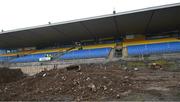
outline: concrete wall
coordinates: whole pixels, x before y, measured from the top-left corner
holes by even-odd
[[[45,70],[50,70],[54,68],[64,68],[70,65],[45,65],[43,66],[31,66],[17,67],[10,67],[10,69],[21,69],[23,73],[29,75],[33,75]]]
[[[44,62],[40,62],[24,63],[18,63],[9,65],[9,68],[13,69],[17,69],[17,68],[21,69],[23,73],[30,75],[33,75],[40,72],[44,70],[50,70],[54,68],[64,68],[71,65],[83,64],[98,63],[105,63],[109,61],[108,59],[102,58],[96,58],[94,59],[86,59],[74,60],[58,61]]]

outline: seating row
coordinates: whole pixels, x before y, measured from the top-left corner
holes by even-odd
[[[90,49],[80,50],[70,51],[63,54],[58,57],[58,59],[63,60],[77,59],[81,59],[96,58],[103,58],[108,57],[109,54],[111,50],[111,48],[99,48],[95,49]],[[32,54],[16,58],[13,58],[15,59],[8,61],[10,62],[15,63],[24,62],[22,63],[29,62],[38,62],[40,58],[46,57],[47,54],[51,55],[55,55],[56,54],[54,51],[53,53],[39,54]]]
[[[143,55],[157,54],[166,53],[173,53],[180,52],[180,42],[170,42],[168,43],[164,43],[148,44],[139,45],[129,46],[127,47],[128,51],[128,55],[132,56]]]

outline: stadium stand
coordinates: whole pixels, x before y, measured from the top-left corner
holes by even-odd
[[[15,53],[1,54],[0,57],[0,62],[7,61],[11,62],[12,63],[19,63],[34,62],[38,62],[40,58],[46,57],[47,53],[48,54],[52,55],[52,59],[54,60],[58,60],[75,59],[95,58],[103,58],[107,57],[110,52],[111,48],[114,48],[116,44],[117,43],[110,43],[108,44],[102,44],[90,45],[78,46],[62,48],[49,49],[37,50],[24,51]]]
[[[177,4],[173,4],[136,10],[120,13],[105,15],[101,16],[63,22],[39,26],[20,29],[9,31],[0,32],[0,61],[19,62],[31,62],[38,61],[49,53],[51,55],[47,57],[52,57],[52,60],[79,59],[105,57],[109,56],[108,58],[116,57],[120,58],[120,57],[124,58],[129,55],[144,55],[162,53],[178,52],[180,43],[180,31],[179,27],[176,26],[180,24],[179,18],[180,16],[177,12],[180,11],[180,5],[178,2]],[[48,35],[51,34],[51,37]]]
[[[37,50],[23,51],[14,53],[0,54],[0,56],[14,56],[21,55],[36,54],[50,53],[55,52],[63,52],[69,49],[71,47],[67,47],[65,48],[61,48],[49,49]],[[109,47],[114,48],[116,44],[115,43],[112,43],[108,44],[102,44],[90,45],[86,45],[82,46],[84,50],[85,49],[91,49],[100,48],[104,48]],[[78,50],[78,48],[74,49],[72,50]]]
[[[126,52],[128,56],[133,56],[146,55],[153,54],[166,53],[170,53],[179,52],[180,50],[180,40],[176,38],[164,38],[160,39],[146,40],[144,38],[138,39],[139,38],[135,39],[126,39],[122,42],[118,42],[114,43],[115,42],[108,43],[85,45],[80,45],[76,46],[76,45],[69,47],[48,49],[38,50],[31,50],[14,53],[2,54],[0,56],[0,62],[7,61],[13,63],[18,63],[35,62],[39,62],[41,58],[46,57],[47,54],[51,55],[51,60],[64,60],[81,59],[100,58],[108,58],[109,55],[112,49],[116,49],[117,50],[113,50],[117,53],[122,56],[122,50],[124,48],[128,49],[125,52]],[[124,55],[125,53],[123,51],[123,53]]]
[[[95,58],[103,58],[108,57],[108,56],[110,52],[111,48],[98,48],[96,49],[92,49],[80,50],[76,50],[65,53],[59,56],[59,59],[62,60],[77,59]],[[44,53],[42,54],[33,54],[29,55],[16,58],[12,60],[10,60],[10,62],[14,63],[18,63],[22,62],[20,63],[31,62],[39,62],[39,59],[45,57],[46,55],[47,54],[54,54],[56,53]],[[4,60],[3,58],[2,60]]]

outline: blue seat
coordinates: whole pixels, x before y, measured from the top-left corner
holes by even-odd
[[[109,54],[111,50],[111,48],[96,48],[98,49],[94,49],[80,50],[72,51],[65,54],[59,57],[59,58],[63,60],[76,59],[81,59],[96,58],[103,58],[108,57]]]
[[[16,57],[12,56],[0,56],[0,62],[6,62]]]
[[[0,62],[6,61],[6,57],[2,56],[0,56]]]
[[[15,59],[9,61],[9,62],[14,63],[20,63],[33,62],[37,62],[40,60],[38,59],[46,56],[46,54],[54,54],[57,52],[51,52],[49,53],[44,53],[38,54],[34,54],[23,56],[17,58],[13,58]]]
[[[146,44],[142,45],[129,46],[127,47],[128,49],[128,55],[132,56],[141,55],[157,54],[166,53],[173,53],[180,52],[180,42],[169,42],[167,43],[150,44]]]

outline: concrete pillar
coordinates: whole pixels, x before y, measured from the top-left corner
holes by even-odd
[[[128,51],[127,47],[123,47],[122,52],[122,57],[124,58],[128,57]]]

